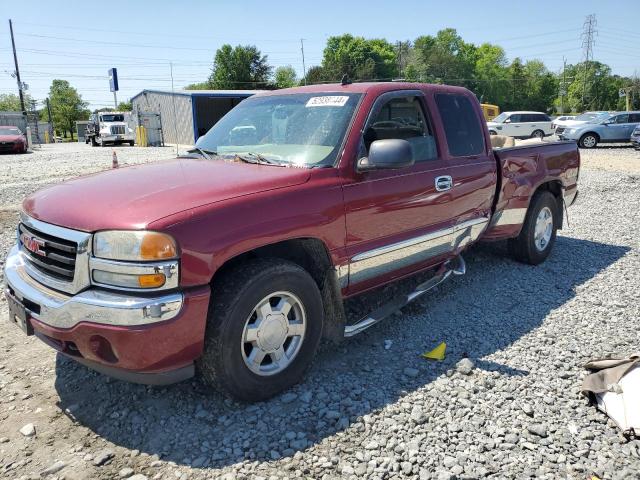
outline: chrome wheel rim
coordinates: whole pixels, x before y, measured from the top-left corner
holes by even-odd
[[[537,132],[534,132],[534,137],[540,139],[543,137],[543,132],[539,131],[535,131]]]
[[[300,299],[291,292],[279,291],[264,297],[254,308],[245,323],[241,341],[242,356],[246,366],[254,373],[261,376],[273,375],[281,372],[289,366],[298,354],[303,342],[307,324],[305,309]]]
[[[534,238],[535,245],[538,251],[542,251],[546,249],[550,241],[553,230],[553,216],[549,207],[545,207],[540,210],[536,220]]]
[[[596,142],[596,141],[595,137],[591,136],[588,136],[584,138],[583,143],[584,146],[590,148],[595,146]]]

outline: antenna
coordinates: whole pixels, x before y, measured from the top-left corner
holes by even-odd
[[[303,77],[304,85],[308,84],[307,83],[306,74],[305,60],[304,47],[304,39],[302,38],[300,39],[301,45],[302,61],[303,73]]]
[[[341,85],[347,85],[352,83],[352,82],[349,78],[348,74],[346,73],[345,73],[342,78],[341,81]]]

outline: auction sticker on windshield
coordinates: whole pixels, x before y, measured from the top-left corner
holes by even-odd
[[[313,97],[308,100],[305,107],[331,106],[337,106],[341,107],[345,105],[348,100],[349,96],[321,96],[317,97]]]

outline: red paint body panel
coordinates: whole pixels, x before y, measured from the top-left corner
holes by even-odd
[[[187,309],[174,320],[145,328],[111,328],[83,322],[71,330],[56,330],[34,321],[35,329],[53,338],[75,342],[88,359],[101,362],[88,349],[89,338],[96,333],[110,340],[119,358],[118,367],[129,370],[155,372],[179,368],[201,354],[209,295],[209,282],[219,268],[234,257],[257,248],[290,239],[313,238],[323,242],[335,266],[348,265],[354,256],[372,249],[419,236],[472,219],[488,217],[506,208],[526,208],[533,192],[543,181],[560,181],[568,192],[576,186],[579,161],[575,144],[552,144],[506,150],[494,155],[478,101],[465,88],[405,83],[363,83],[347,85],[320,85],[267,92],[258,95],[343,92],[364,93],[334,168],[302,169],[205,160],[181,159],[113,170],[56,185],[31,195],[23,204],[26,214],[49,223],[90,232],[106,229],[150,229],[171,233],[180,246],[180,288],[204,287],[188,295]],[[373,104],[381,94],[398,90],[421,90],[437,145],[438,159],[401,170],[361,173],[356,168],[362,132]],[[435,92],[461,94],[470,98],[485,132],[485,149],[482,154],[463,158],[452,158],[433,97]],[[350,296],[422,270],[445,260],[449,254],[397,269],[355,286],[343,286],[343,296]],[[492,228],[484,234],[488,240],[515,236],[522,225]],[[433,179],[440,175],[451,175],[455,186],[447,192],[436,192]]]
[[[208,287],[201,288],[185,292],[185,303],[182,311],[177,317],[161,323],[138,327],[120,327],[100,325],[88,322],[82,322],[70,329],[53,328],[32,318],[31,323],[36,333],[64,342],[73,342],[84,358],[108,366],[136,372],[157,373],[174,370],[192,363],[202,352],[210,292]],[[108,340],[118,360],[114,363],[107,362],[95,354],[90,347],[90,339],[96,334]]]

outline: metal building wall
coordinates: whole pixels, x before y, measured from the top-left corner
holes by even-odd
[[[138,111],[152,113],[160,113],[165,143],[174,144],[192,145],[195,143],[193,121],[192,98],[186,95],[146,91],[132,99],[132,107],[134,112]]]

